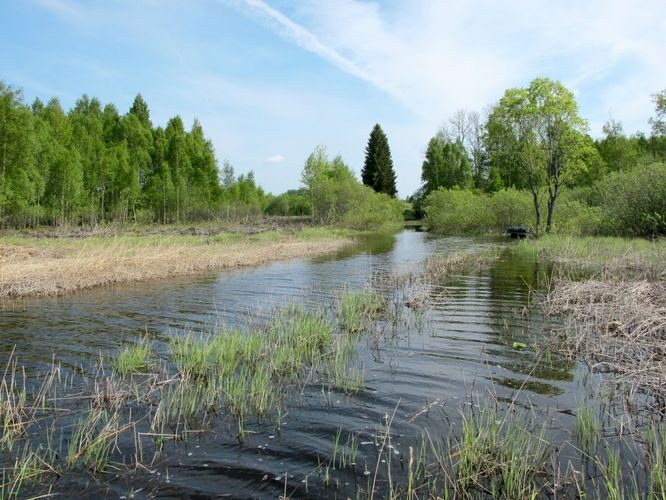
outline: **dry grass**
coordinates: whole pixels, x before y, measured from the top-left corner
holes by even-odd
[[[565,317],[565,326],[558,331],[553,341],[554,346],[572,357],[581,356],[590,362],[595,370],[613,373],[620,379],[662,398],[666,397],[666,246],[663,241],[625,240],[614,238],[586,239],[576,242],[570,239],[547,238],[531,247],[538,250],[540,255],[559,264],[545,302],[547,314]]]
[[[276,260],[321,255],[336,251],[350,241],[338,236],[303,237],[273,233],[262,237],[238,235],[231,238],[177,237],[113,237],[49,240],[25,239],[0,241],[0,299],[17,298],[28,296],[54,296],[105,285],[136,282],[157,278],[163,278],[238,267],[259,265]]]
[[[594,369],[614,373],[666,397],[666,281],[601,279],[590,279],[582,281],[574,281],[564,277],[555,281],[546,301],[548,314],[563,315],[568,319],[565,327],[559,331],[556,339],[557,345],[572,357],[581,354],[592,362]]]

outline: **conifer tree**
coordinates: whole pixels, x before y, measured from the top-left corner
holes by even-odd
[[[395,198],[397,192],[395,183],[396,178],[387,137],[379,124],[376,124],[371,132],[366,149],[366,153],[364,166],[362,170],[362,182],[376,191],[385,193]]]

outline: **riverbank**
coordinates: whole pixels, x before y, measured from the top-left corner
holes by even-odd
[[[0,299],[12,299],[30,296],[56,296],[101,286],[163,278],[241,267],[261,265],[271,261],[324,255],[334,252],[351,243],[353,231],[325,228],[256,226],[258,225],[221,228],[207,226],[162,229],[154,227],[121,231],[117,228],[104,228],[88,232],[74,231],[0,234]]]
[[[540,239],[522,242],[512,249],[516,252],[530,253],[542,260],[552,262],[555,267],[544,303],[546,314],[564,318],[564,326],[555,332],[550,345],[573,358],[581,357],[589,362],[593,370],[616,374],[616,380],[625,381],[666,401],[666,277],[666,240],[651,241],[639,239],[603,238],[594,237],[580,238],[549,236]]]

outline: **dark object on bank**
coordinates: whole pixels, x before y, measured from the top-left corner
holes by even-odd
[[[532,229],[528,226],[514,226],[506,228],[506,234],[510,237],[515,239],[519,239],[526,238],[532,234]]]

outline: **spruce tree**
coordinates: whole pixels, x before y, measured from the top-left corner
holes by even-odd
[[[364,166],[362,170],[362,180],[363,184],[372,187],[375,191],[385,193],[395,198],[397,192],[395,183],[396,178],[387,137],[379,124],[376,124],[371,132],[366,149],[366,153]]]

